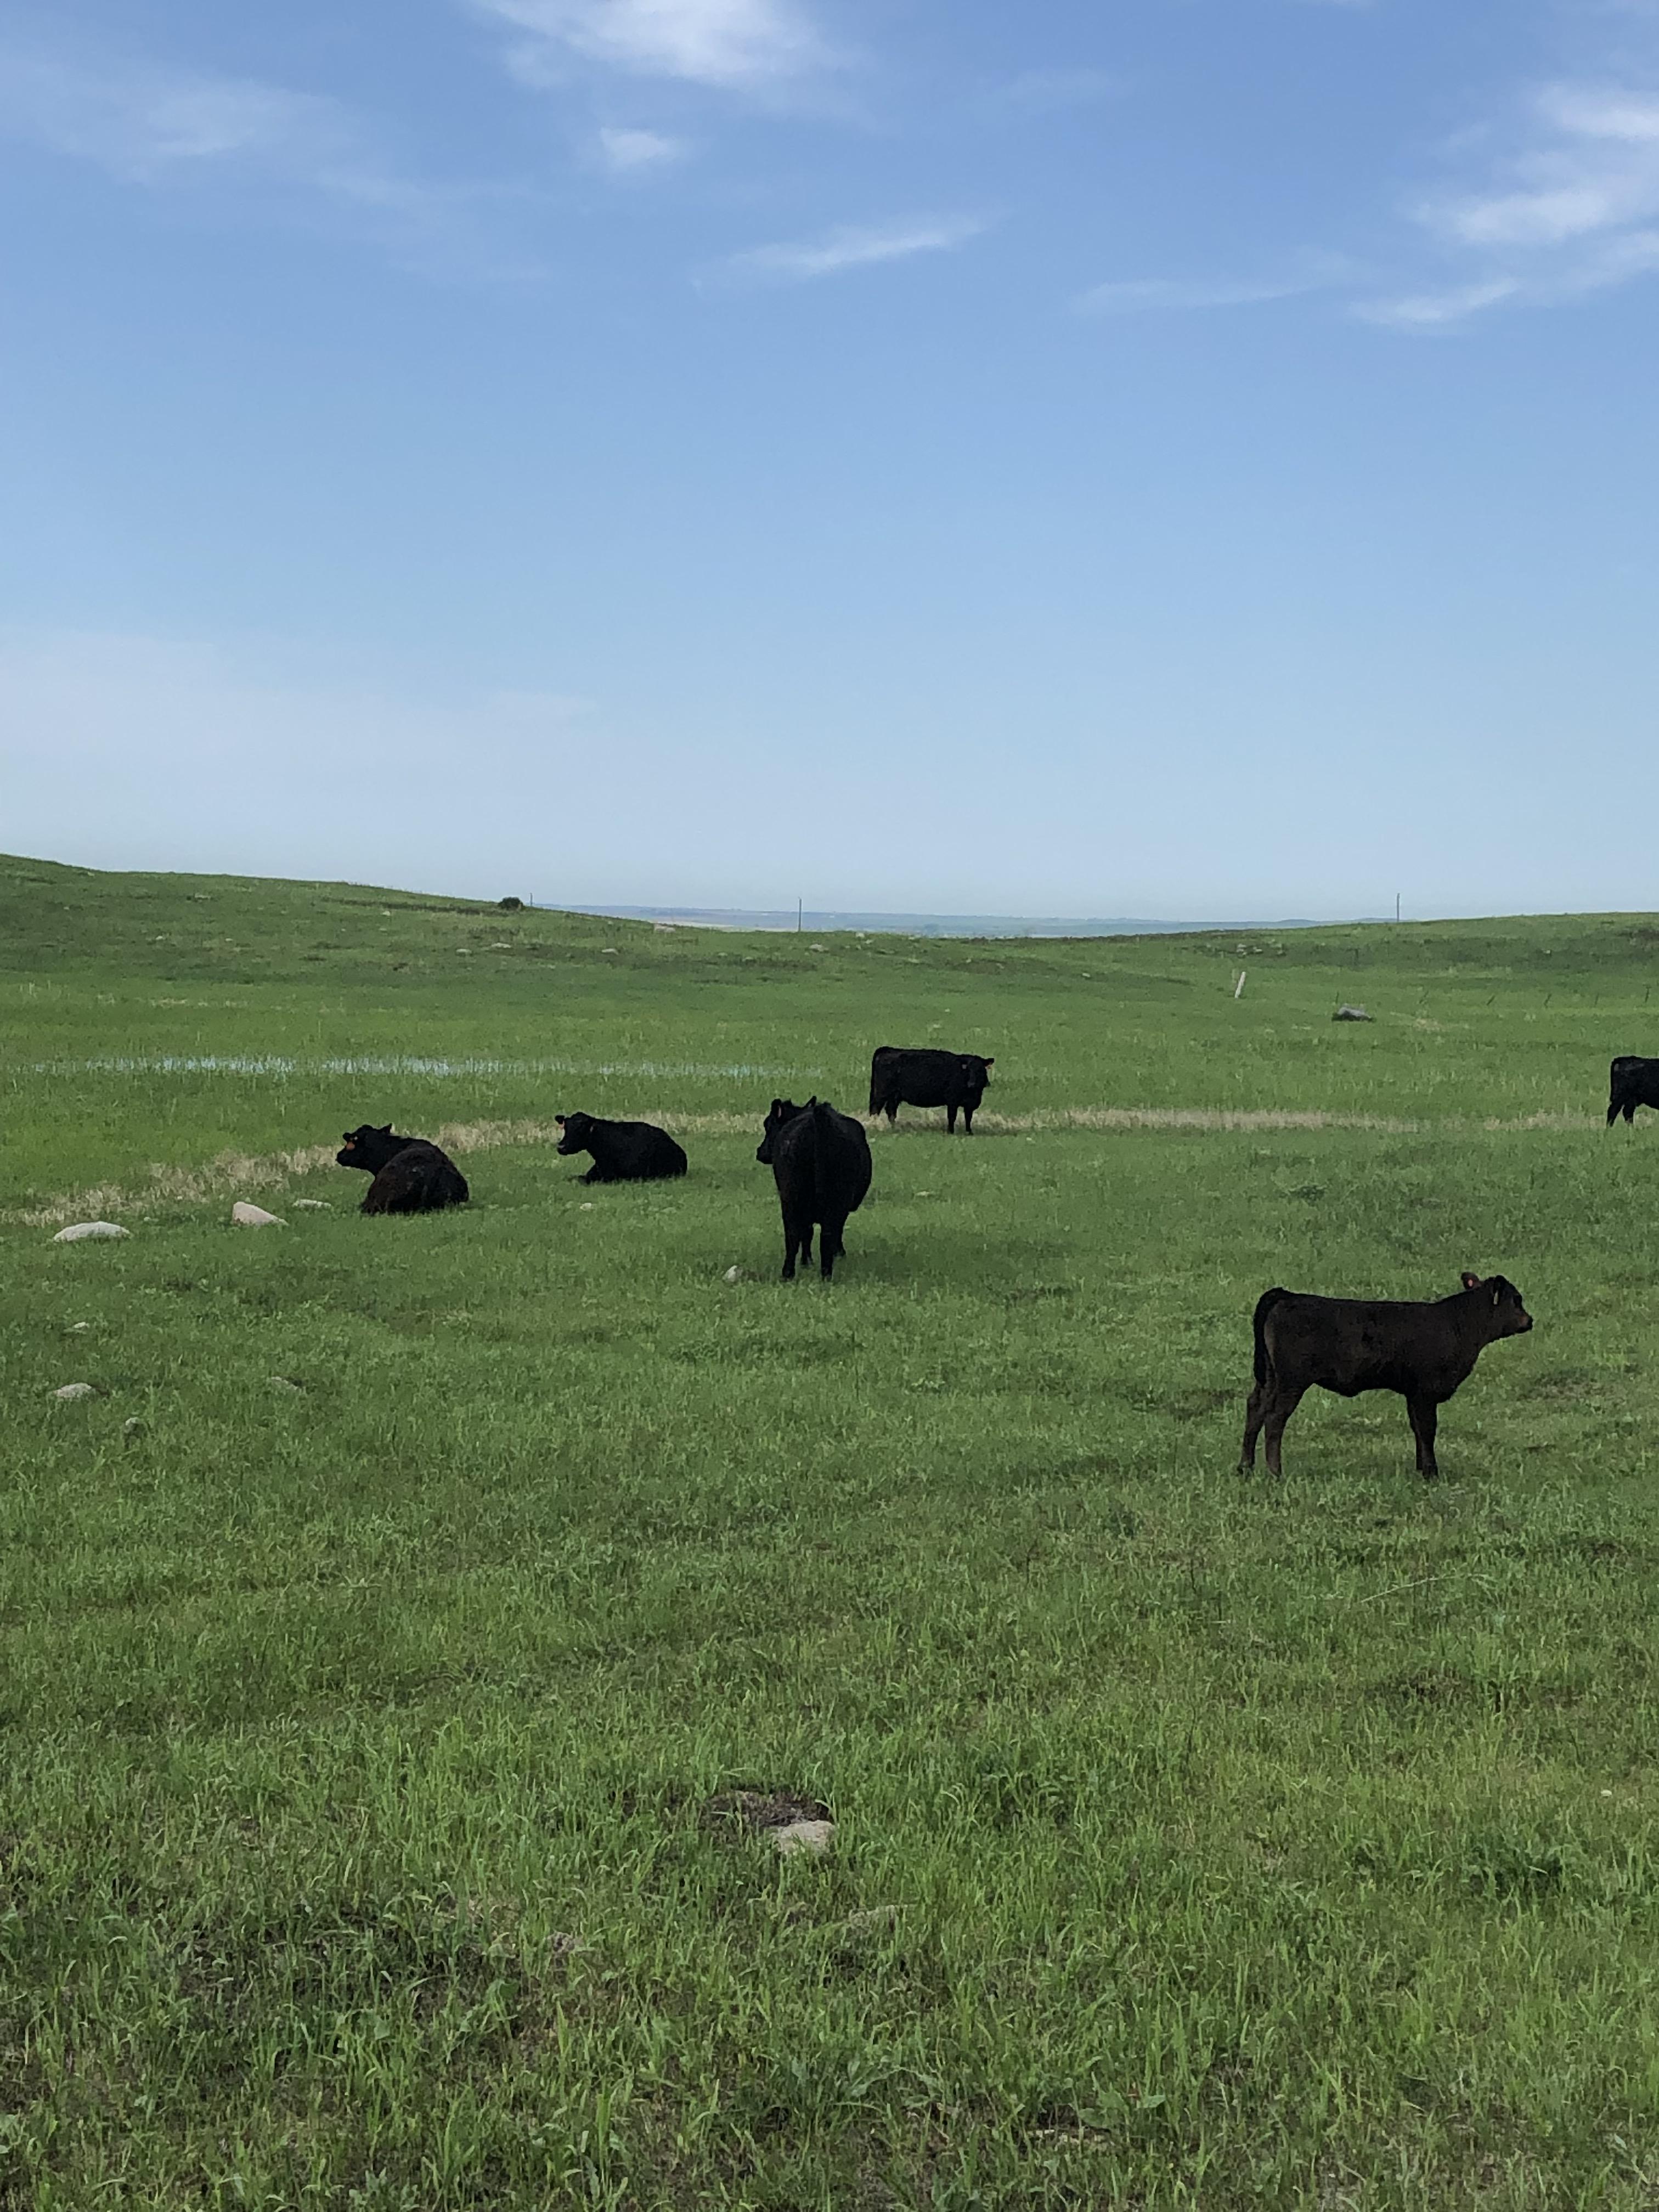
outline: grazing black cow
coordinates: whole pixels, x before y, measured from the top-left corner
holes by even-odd
[[[1659,1060],[1633,1056],[1613,1057],[1610,1066],[1610,1094],[1606,1126],[1612,1127],[1621,1112],[1627,1125],[1633,1123],[1635,1110],[1639,1105],[1659,1109]]]
[[[359,1211],[366,1214],[422,1212],[468,1202],[470,1194],[466,1181],[443,1150],[422,1139],[394,1134],[390,1126],[365,1125],[345,1133],[343,1147],[335,1158],[337,1164],[369,1172],[374,1180]]]
[[[1434,1449],[1438,1409],[1470,1375],[1484,1346],[1501,1338],[1531,1330],[1534,1325],[1516,1287],[1502,1275],[1484,1279],[1466,1271],[1462,1291],[1435,1302],[1370,1301],[1296,1294],[1278,1287],[1264,1293],[1255,1310],[1255,1386],[1249,1394],[1240,1471],[1253,1471],[1257,1436],[1265,1428],[1267,1470],[1279,1475],[1283,1430],[1308,1388],[1316,1384],[1346,1398],[1377,1388],[1404,1395],[1417,1449],[1417,1469],[1427,1480],[1438,1474]]]
[[[954,1133],[958,1109],[963,1112],[964,1133],[971,1135],[973,1115],[981,1103],[994,1059],[934,1048],[899,1048],[884,1046],[877,1048],[872,1060],[869,1113],[872,1116],[884,1111],[891,1126],[900,1103],[946,1107],[948,1131]]]
[[[823,1281],[831,1280],[834,1261],[843,1253],[842,1233],[847,1217],[859,1206],[871,1186],[872,1161],[866,1133],[860,1121],[814,1098],[804,1108],[781,1099],[773,1100],[756,1159],[772,1167],[780,1200],[786,1246],[782,1279],[794,1278],[797,1256],[810,1265],[814,1224],[821,1224],[820,1268]]]
[[[647,1122],[604,1120],[582,1113],[555,1116],[562,1133],[556,1150],[562,1157],[590,1152],[595,1164],[580,1181],[591,1183],[670,1178],[685,1175],[688,1164],[685,1152],[667,1133]]]

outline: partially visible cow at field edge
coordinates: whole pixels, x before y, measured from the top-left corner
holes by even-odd
[[[366,1214],[422,1212],[468,1202],[470,1194],[467,1182],[441,1148],[422,1139],[395,1134],[389,1125],[365,1125],[345,1133],[343,1147],[336,1156],[336,1164],[368,1171],[374,1179],[359,1211]]]
[[[588,1184],[678,1177],[687,1173],[688,1161],[683,1148],[663,1130],[646,1122],[604,1120],[580,1112],[555,1117],[562,1133],[556,1150],[562,1157],[590,1152],[595,1164],[580,1180]]]
[[[884,1046],[877,1048],[872,1058],[869,1114],[872,1116],[885,1111],[891,1126],[900,1103],[947,1109],[947,1129],[954,1133],[958,1109],[963,1112],[964,1133],[971,1135],[973,1115],[981,1103],[994,1059],[935,1048],[900,1048]]]
[[[1417,1449],[1417,1469],[1427,1480],[1439,1473],[1434,1450],[1438,1408],[1471,1374],[1481,1349],[1498,1339],[1529,1331],[1534,1325],[1516,1287],[1502,1275],[1484,1279],[1466,1271],[1462,1291],[1436,1302],[1369,1301],[1297,1294],[1278,1287],[1264,1293],[1255,1310],[1255,1386],[1249,1394],[1240,1471],[1253,1471],[1258,1433],[1265,1429],[1267,1467],[1274,1476],[1280,1473],[1280,1445],[1285,1426],[1307,1389],[1315,1384],[1347,1398],[1376,1388],[1404,1395]]]
[[[1613,1057],[1610,1067],[1610,1094],[1606,1125],[1612,1127],[1621,1112],[1627,1125],[1632,1124],[1637,1106],[1659,1109],[1659,1060],[1633,1056]]]
[[[861,1203],[872,1182],[872,1162],[867,1136],[861,1122],[814,1098],[804,1108],[781,1099],[773,1100],[756,1159],[772,1167],[779,1195],[786,1245],[782,1279],[793,1279],[798,1255],[809,1265],[814,1224],[821,1224],[819,1252],[821,1276],[830,1281],[835,1261],[843,1251],[842,1233],[847,1218]]]

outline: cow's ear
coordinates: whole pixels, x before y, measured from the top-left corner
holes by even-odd
[[[984,1065],[988,1068],[994,1064],[994,1056],[987,1056],[984,1061]]]
[[[381,1125],[380,1133],[389,1136],[392,1133],[392,1125],[388,1123],[385,1125]]]
[[[562,1128],[566,1126],[566,1117],[562,1115],[555,1115],[556,1125]]]
[[[1462,1272],[1461,1278],[1462,1283],[1466,1289],[1473,1289],[1480,1285],[1481,1279],[1477,1273],[1467,1270]]]

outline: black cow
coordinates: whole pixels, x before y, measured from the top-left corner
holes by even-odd
[[[1297,1294],[1278,1287],[1264,1293],[1255,1310],[1255,1386],[1249,1394],[1240,1471],[1253,1471],[1257,1436],[1265,1428],[1267,1470],[1279,1474],[1282,1431],[1308,1388],[1316,1384],[1346,1398],[1377,1388],[1404,1395],[1417,1448],[1417,1469],[1427,1480],[1438,1474],[1434,1449],[1438,1407],[1457,1391],[1487,1343],[1533,1328],[1518,1289],[1503,1275],[1484,1279],[1466,1271],[1462,1291],[1436,1302],[1369,1301]]]
[[[882,1046],[872,1054],[868,1113],[872,1116],[884,1111],[891,1126],[901,1103],[926,1107],[944,1105],[947,1110],[947,1128],[954,1133],[958,1109],[963,1112],[964,1133],[971,1135],[973,1115],[981,1103],[994,1059],[934,1048],[901,1048]]]
[[[1639,1105],[1659,1109],[1659,1060],[1633,1056],[1613,1057],[1610,1066],[1610,1094],[1606,1126],[1612,1127],[1621,1112],[1627,1125],[1633,1123],[1635,1110]]]
[[[424,1139],[393,1133],[390,1124],[379,1127],[367,1124],[344,1134],[343,1146],[336,1156],[337,1164],[366,1170],[374,1179],[359,1211],[366,1214],[422,1212],[468,1202],[470,1194],[466,1181],[443,1150]]]
[[[647,1122],[604,1120],[582,1113],[555,1116],[562,1133],[556,1150],[562,1157],[590,1152],[595,1164],[580,1180],[588,1184],[677,1177],[686,1174],[688,1164],[684,1152],[667,1133]]]
[[[866,1133],[860,1121],[814,1098],[804,1108],[781,1099],[773,1100],[756,1159],[772,1167],[780,1200],[786,1246],[782,1279],[794,1278],[797,1255],[810,1265],[814,1224],[821,1224],[820,1267],[823,1280],[831,1280],[834,1261],[843,1253],[842,1233],[847,1217],[860,1205],[872,1182],[872,1161]]]

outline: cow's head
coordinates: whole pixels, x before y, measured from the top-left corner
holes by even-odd
[[[1464,1271],[1461,1277],[1465,1291],[1481,1293],[1476,1307],[1493,1339],[1529,1332],[1534,1326],[1533,1317],[1527,1312],[1518,1287],[1500,1274],[1485,1279],[1470,1271]]]
[[[964,1082],[967,1086],[981,1093],[989,1081],[989,1071],[994,1063],[994,1058],[972,1054],[958,1055]]]
[[[565,1157],[588,1150],[594,1118],[585,1113],[579,1112],[568,1115],[556,1115],[556,1122],[561,1133],[556,1146],[557,1153]]]
[[[774,1139],[781,1127],[807,1109],[789,1101],[775,1097],[766,1116],[763,1136],[756,1155],[758,1164],[772,1164]]]
[[[362,1125],[356,1130],[344,1133],[342,1148],[336,1155],[336,1164],[375,1174],[400,1147],[400,1141],[393,1139],[392,1124],[381,1125]]]

